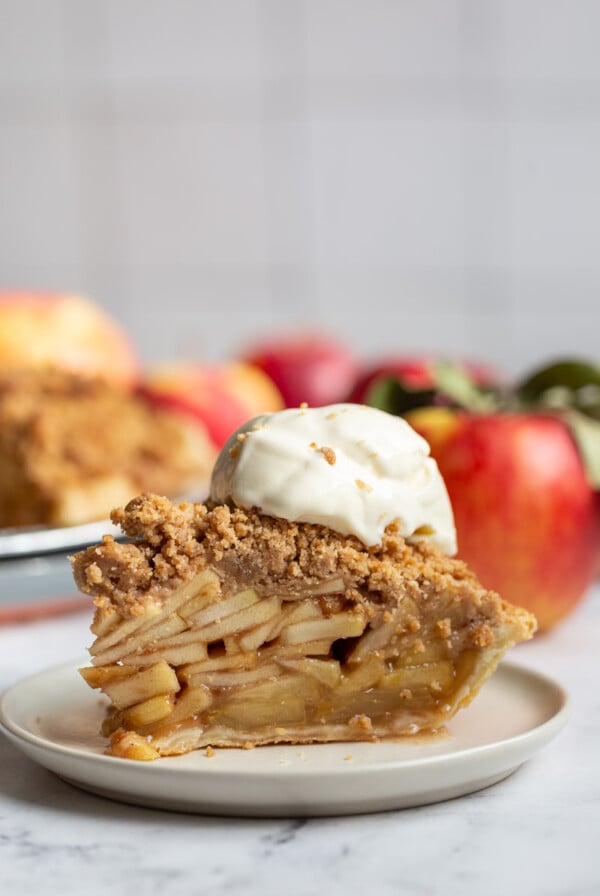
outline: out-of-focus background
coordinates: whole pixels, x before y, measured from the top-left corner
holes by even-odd
[[[3,287],[28,286],[87,292],[133,331],[145,361],[184,356],[221,359],[264,333],[313,323],[340,335],[368,357],[392,350],[423,349],[484,357],[517,374],[555,354],[597,355],[600,307],[600,4],[591,0],[270,0],[0,0],[0,280]]]

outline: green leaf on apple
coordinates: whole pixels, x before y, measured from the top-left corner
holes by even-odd
[[[592,417],[600,419],[600,367],[592,362],[566,359],[555,362],[536,371],[525,379],[516,389],[517,398],[526,405],[542,405],[547,407],[562,408],[573,407]]]
[[[573,408],[563,411],[562,416],[576,442],[586,469],[588,479],[592,487],[596,490],[600,490],[600,421],[592,418]]]
[[[455,407],[474,412],[492,412],[497,405],[497,398],[487,391],[477,386],[468,373],[459,365],[450,361],[437,361],[432,366],[433,387],[427,388],[412,388],[393,375],[385,376],[375,380],[368,389],[365,399],[367,404],[396,415],[402,415],[414,409],[436,405]]]
[[[516,398],[522,408],[535,408],[555,412],[569,428],[579,448],[590,483],[596,489],[600,489],[600,367],[592,362],[576,359],[563,359],[532,372],[515,390]]]
[[[454,405],[466,410],[477,412],[491,412],[497,403],[493,396],[477,386],[465,369],[453,362],[440,360],[434,364],[433,369],[437,391]]]
[[[376,380],[371,384],[365,397],[365,403],[371,406],[395,415],[401,416],[408,411],[418,408],[435,404],[436,391],[432,389],[412,389],[406,386],[395,376],[387,376]]]

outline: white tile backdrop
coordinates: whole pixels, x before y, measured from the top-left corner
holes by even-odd
[[[21,0],[0,0],[0,286],[27,285],[87,291],[132,329],[146,361],[178,355],[221,359],[264,333],[315,323],[344,337],[368,357],[384,352],[429,349],[489,358],[517,373],[554,354],[600,355],[600,8],[596,0]]]

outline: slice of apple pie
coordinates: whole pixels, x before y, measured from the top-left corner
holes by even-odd
[[[401,520],[390,521],[378,543],[367,547],[361,540],[316,523],[296,522],[225,504],[173,504],[166,499],[146,494],[112,515],[132,541],[120,544],[110,537],[73,558],[74,574],[80,589],[94,596],[92,665],[80,671],[89,686],[102,689],[112,703],[104,728],[113,755],[144,760],[210,746],[239,746],[375,739],[437,729],[471,701],[509,647],[533,635],[535,618],[484,589],[461,561],[450,559],[428,540],[426,526],[409,541],[401,533]],[[332,466],[321,451],[321,463]]]

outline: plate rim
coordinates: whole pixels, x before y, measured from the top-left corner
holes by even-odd
[[[104,535],[108,534],[119,540],[126,540],[126,535],[119,526],[113,523],[109,514],[105,518],[85,521],[65,526],[37,524],[39,525],[0,527],[0,561],[5,560],[23,559],[79,549],[100,542]],[[172,497],[171,501],[176,504],[184,502],[198,503],[205,499],[199,497],[207,493],[208,483],[202,480],[194,491]]]
[[[455,752],[446,752],[415,758],[390,760],[379,763],[377,767],[380,771],[422,769],[448,763],[456,765],[497,750],[502,745],[516,749],[525,741],[540,739],[545,743],[562,729],[572,713],[572,701],[566,689],[549,675],[511,660],[502,660],[494,674],[520,675],[554,693],[559,705],[559,709],[541,723],[518,734],[498,739],[489,743],[466,747]],[[87,659],[57,663],[17,680],[0,694],[0,729],[4,728],[11,738],[28,744],[37,749],[88,762],[100,767],[110,765],[131,768],[132,760],[94,752],[84,747],[63,745],[37,734],[15,721],[7,711],[7,704],[17,690],[30,686],[37,678],[64,673],[71,669],[75,672]],[[262,778],[272,779],[274,769],[227,768],[216,765],[200,769],[163,764],[162,760],[178,760],[178,755],[144,763],[135,763],[136,774],[170,776],[194,776],[207,773],[212,777],[225,777],[231,780],[250,777],[258,781]],[[367,764],[349,767],[286,767],[284,774],[291,777],[335,778],[346,776],[351,772],[353,777],[372,774],[374,766]],[[317,744],[292,745],[301,750],[329,745]],[[347,750],[352,743],[343,743]],[[274,746],[278,748],[289,746],[280,744]],[[243,750],[246,756],[253,751]]]
[[[122,531],[108,519],[90,521],[69,526],[41,526],[0,528],[0,561],[30,558],[79,549],[84,546],[100,541],[105,534],[110,534],[117,538],[124,538]]]

